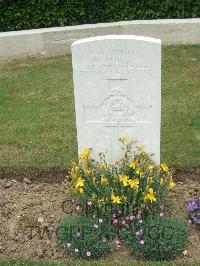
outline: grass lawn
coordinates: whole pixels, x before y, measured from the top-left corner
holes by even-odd
[[[38,59],[30,59],[15,61],[7,63],[1,63],[0,68],[0,154],[0,168],[4,171],[10,170],[21,171],[39,171],[55,169],[64,169],[69,165],[70,161],[77,158],[77,149],[74,104],[72,74],[71,57],[56,57],[58,58]],[[162,114],[161,137],[161,159],[176,168],[191,169],[200,167],[200,106],[199,102],[200,88],[200,45],[195,46],[169,46],[163,47],[162,68]]]
[[[84,265],[91,266],[103,266],[105,265],[105,261],[99,260],[101,261],[93,261],[89,262],[85,261],[77,261],[79,260],[71,261],[69,260],[65,262],[57,262],[41,261],[21,260],[3,260],[5,261],[0,262],[0,266],[49,266],[80,266]],[[106,261],[106,265],[111,266],[121,266],[119,265],[128,266],[196,266],[200,265],[198,262],[191,263],[177,262],[129,262],[125,262],[123,263],[115,261],[111,262]]]

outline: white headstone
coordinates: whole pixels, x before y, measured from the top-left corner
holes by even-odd
[[[147,37],[130,35],[111,35],[109,36],[92,37],[76,41],[72,44],[72,54],[73,74],[75,102],[78,148],[80,154],[86,147],[94,149],[94,153],[108,151],[110,161],[117,160],[122,153],[118,140],[119,136],[127,136],[135,139],[140,143],[144,145],[146,151],[154,153],[154,158],[158,163],[160,160],[160,127],[161,105],[161,40]]]

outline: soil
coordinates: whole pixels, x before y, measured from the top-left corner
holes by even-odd
[[[0,216],[1,220],[0,233],[0,259],[15,258],[25,258],[36,259],[40,258],[54,260],[64,260],[70,257],[60,249],[58,245],[56,229],[60,220],[71,216],[74,211],[75,207],[68,194],[64,191],[61,180],[63,179],[64,172],[60,176],[63,178],[54,178],[53,174],[48,174],[35,177],[15,176],[11,175],[10,178],[4,176],[0,180]],[[186,208],[188,200],[195,196],[200,196],[200,175],[199,171],[191,172],[186,172],[176,171],[175,177],[177,184],[173,201],[174,205],[173,216],[188,224],[188,213]],[[189,239],[187,248],[185,252],[177,258],[177,261],[196,261],[200,262],[200,231],[193,225],[189,225]],[[114,250],[106,259],[111,260],[115,259],[123,261],[133,259],[126,248],[123,247],[119,250]]]

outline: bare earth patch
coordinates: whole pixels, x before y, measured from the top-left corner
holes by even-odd
[[[74,207],[69,196],[63,192],[62,184],[58,181],[52,182],[42,181],[30,180],[25,178],[22,182],[20,179],[0,179],[0,216],[1,220],[0,233],[0,259],[13,258],[45,258],[54,260],[56,259],[60,260],[70,258],[58,246],[56,230],[59,220],[65,217],[70,217],[74,211]],[[173,200],[174,206],[173,216],[180,219],[186,223],[188,219],[186,207],[188,199],[196,195],[200,195],[200,177],[198,173],[194,174],[184,173],[177,173],[177,186],[175,190],[176,195]],[[189,225],[189,241],[187,251],[176,260],[180,261],[200,261],[200,233],[194,225]],[[117,259],[121,261],[135,259],[130,255],[124,246],[118,251],[116,250],[105,259],[110,260]]]

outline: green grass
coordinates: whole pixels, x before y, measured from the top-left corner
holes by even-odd
[[[63,58],[37,59],[32,59],[21,61],[17,61],[10,63],[1,65],[0,111],[1,136],[0,143],[0,164],[2,169],[31,170],[44,170],[54,168],[64,168],[64,164],[75,158],[77,149],[76,138],[74,103],[72,88],[73,88],[71,62],[71,58],[61,57]]]
[[[0,266],[76,266],[74,265],[79,266],[86,265],[91,266],[103,266],[105,265],[105,261],[101,260],[102,261],[95,261],[87,262],[89,261],[70,260],[63,262],[57,262],[43,261],[19,260],[3,260],[5,261],[0,261]],[[200,263],[198,262],[189,263],[179,262],[129,262],[123,262],[116,261],[110,262],[106,261],[106,265],[111,266],[121,266],[119,265],[128,266],[196,266],[200,265]]]
[[[77,149],[74,104],[71,59],[70,57],[57,57],[59,58],[37,59],[29,59],[0,64],[0,76],[0,168],[4,171],[10,170],[23,171],[40,171],[52,169],[63,169],[69,165],[70,161],[77,158]],[[162,114],[161,137],[161,158],[175,168],[191,169],[200,167],[200,106],[199,102],[200,92],[200,46],[168,46],[163,48],[162,69]]]
[[[161,139],[161,156],[162,160],[167,162],[177,168],[189,169],[194,168],[200,168],[200,88],[200,46],[170,46],[164,48],[162,71],[162,116]]]

